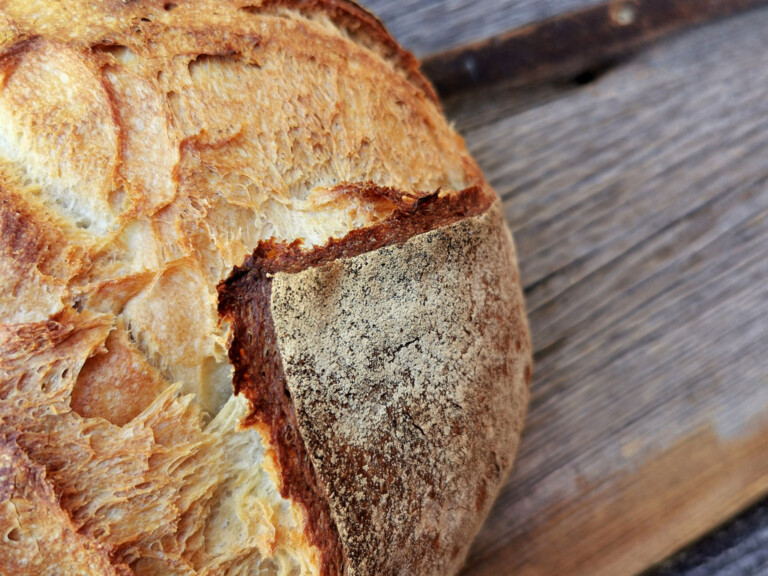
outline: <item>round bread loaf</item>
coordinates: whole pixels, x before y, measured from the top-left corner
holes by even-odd
[[[456,572],[511,467],[527,405],[531,350],[514,248],[497,198],[445,119],[413,56],[399,48],[376,19],[348,0],[112,0],[61,2],[42,0],[0,0],[0,551],[0,575],[448,575]]]

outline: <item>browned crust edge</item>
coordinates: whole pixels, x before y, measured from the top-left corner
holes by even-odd
[[[399,208],[384,221],[370,227],[354,230],[342,238],[332,238],[324,245],[307,250],[300,240],[288,243],[271,240],[260,242],[252,254],[245,259],[243,265],[235,268],[225,284],[242,275],[258,270],[271,274],[279,272],[295,273],[311,267],[321,266],[340,258],[348,258],[395,244],[402,243],[415,236],[483,213],[490,207],[496,197],[481,186],[472,186],[458,192],[444,194],[440,191],[423,195],[411,195],[392,188],[377,186],[371,183],[342,184],[337,189],[364,195],[374,195],[394,203]]]
[[[402,48],[394,39],[381,21],[373,14],[352,0],[264,0],[259,7],[253,7],[254,12],[273,7],[284,7],[291,8],[306,12],[321,11],[328,15],[332,21],[352,34],[363,34],[386,49],[386,57],[391,58],[404,73],[409,81],[425,93],[434,104],[440,107],[440,103],[436,92],[434,88],[421,71],[418,59],[410,52]]]
[[[368,228],[353,231],[340,239],[331,239],[326,245],[306,250],[299,241],[288,243],[271,240],[261,243],[241,266],[235,268],[229,277],[218,286],[220,318],[229,321],[232,328],[229,357],[234,369],[233,382],[235,394],[244,394],[250,404],[250,413],[243,423],[246,427],[261,424],[267,425],[279,467],[281,496],[302,503],[308,515],[305,531],[310,542],[321,551],[321,574],[334,576],[344,573],[345,555],[326,495],[312,464],[298,426],[296,411],[288,390],[271,311],[272,275],[278,272],[294,273],[342,258],[348,258],[406,241],[415,236],[484,213],[491,205],[493,196],[477,185],[449,195],[441,195],[439,191],[416,199],[392,189],[377,187],[370,183],[344,185],[344,191],[354,190],[362,194],[376,194],[393,202],[400,207],[387,220]]]
[[[297,416],[288,391],[270,307],[272,280],[264,270],[253,269],[249,274],[241,275],[231,281],[227,280],[219,286],[219,314],[231,323],[232,332],[229,357],[234,369],[233,383],[235,394],[243,394],[250,403],[250,413],[242,422],[242,426],[249,427],[266,424],[282,480],[278,483],[281,496],[300,502],[306,511],[305,533],[309,541],[319,549],[321,554],[321,574],[325,576],[343,574],[343,554],[337,528],[331,516],[329,505],[318,484],[318,480],[298,428]]]

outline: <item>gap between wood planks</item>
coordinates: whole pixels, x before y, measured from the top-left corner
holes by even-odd
[[[661,564],[643,573],[643,576],[742,576],[746,574],[768,574],[768,500],[764,500],[746,511],[702,539],[687,547],[683,551]]]
[[[519,545],[514,541],[494,557],[493,562],[472,567],[465,574],[488,576],[541,574],[550,575],[588,574],[592,576],[612,576],[638,573],[685,544],[700,530],[699,524],[709,518],[709,508],[714,506],[732,513],[752,503],[758,495],[768,490],[768,464],[761,458],[764,438],[768,436],[768,427],[743,441],[724,443],[715,431],[702,428],[627,476],[607,479],[601,483],[583,485],[585,493],[576,506],[550,510],[546,522],[532,526],[531,532],[524,535]],[[710,465],[715,459],[737,471],[724,481]],[[744,466],[755,462],[762,462],[758,475]],[[672,528],[659,530],[659,517],[666,518]],[[612,491],[620,491],[623,496],[618,502],[609,496]],[[681,458],[690,462],[684,470],[676,465]],[[500,571],[502,566],[515,567],[507,572]],[[693,474],[696,482],[683,477]],[[626,545],[627,540],[634,542],[632,548]]]
[[[531,409],[515,471],[474,546],[465,575],[636,574],[712,528],[768,491],[768,464],[762,448],[768,443],[768,322],[768,94],[768,8],[679,34],[582,86],[518,89],[509,83],[454,96],[445,105],[492,184],[505,199],[506,216],[516,236],[536,352]]]
[[[573,76],[577,82],[586,83],[617,59],[662,36],[698,24],[715,20],[747,10],[768,5],[767,0],[615,0],[594,5],[594,1],[583,0],[579,2],[566,2],[561,10],[587,4],[587,8],[554,15],[549,19],[532,23],[522,28],[514,29],[475,43],[452,48],[424,58],[422,67],[442,97],[506,79],[522,86],[548,79]],[[501,22],[507,13],[515,13],[516,3],[493,2],[487,3],[467,3],[485,15],[499,10]],[[452,26],[471,27],[472,23],[448,19],[440,24],[449,30]],[[407,36],[408,27],[403,22],[403,29],[395,29],[395,36]],[[429,30],[434,29],[433,22],[419,22]],[[410,26],[419,24],[418,20],[411,18]],[[392,2],[393,6],[401,7],[404,2]]]
[[[484,0],[480,1],[466,0],[362,0],[364,4],[382,19],[400,43],[420,57],[481,40],[540,21],[602,3],[607,0]]]

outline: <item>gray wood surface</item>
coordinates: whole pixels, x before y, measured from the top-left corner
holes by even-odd
[[[503,86],[451,99],[445,106],[503,199],[518,245],[536,351],[531,410],[516,469],[474,547],[465,575],[636,574],[709,530],[768,491],[768,260],[768,11],[762,10],[683,34],[580,87],[544,87],[532,93]]]
[[[362,4],[378,15],[397,39],[418,56],[422,56],[483,39],[536,22],[582,8],[602,3],[606,0],[483,0],[469,2],[465,0],[361,0]]]
[[[517,0],[494,0],[482,2],[401,0],[381,3],[374,0],[369,7],[378,11],[403,43],[418,54],[432,50],[437,52],[423,59],[423,69],[441,95],[445,96],[508,79],[519,85],[528,85],[550,79],[582,76],[619,59],[658,38],[676,31],[752,8],[768,5],[768,0],[621,0],[569,0],[561,2]],[[482,41],[469,44],[461,43],[475,37]],[[431,42],[432,49],[425,49],[426,42]]]

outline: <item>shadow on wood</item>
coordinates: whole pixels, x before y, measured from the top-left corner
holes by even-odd
[[[661,36],[674,31],[768,4],[767,0],[731,0],[727,2],[708,0],[615,0],[573,12],[558,15],[550,19],[502,34],[475,44],[451,49],[424,59],[423,69],[442,96],[504,80],[511,80],[520,86],[555,77],[577,76],[585,71],[597,69]]]

